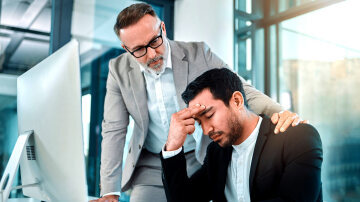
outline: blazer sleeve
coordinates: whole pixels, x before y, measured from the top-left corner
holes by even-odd
[[[264,114],[270,117],[271,117],[273,113],[276,113],[282,111],[283,109],[281,105],[274,101],[269,97],[256,89],[245,81],[245,79],[239,75],[240,78],[243,84],[243,89],[244,87],[245,94],[249,107],[254,113],[259,114]],[[229,68],[227,64],[219,58],[216,54],[212,52],[208,46],[204,43],[203,42],[204,54],[205,60],[209,68],[215,68],[224,67]]]
[[[125,140],[127,131],[127,127],[129,123],[129,114],[126,108],[120,89],[117,84],[116,77],[114,72],[115,64],[114,60],[110,60],[109,65],[109,71],[106,88],[107,89],[105,97],[104,110],[104,118],[102,124],[102,128],[101,159],[100,175],[101,185],[101,196],[107,193],[114,192],[120,192],[121,187],[122,167],[122,162]]]
[[[320,137],[316,129],[308,124],[299,124],[298,126],[290,128],[285,135],[285,140],[283,156],[285,167],[284,173],[281,179],[279,189],[279,195],[283,200],[290,201],[313,201],[322,200],[321,168],[323,158],[322,151],[322,145]]]
[[[183,149],[181,152],[173,157],[165,159],[163,158],[162,153],[160,153],[161,159],[162,168],[163,168],[162,174],[162,178],[167,199],[167,201],[172,202],[195,202],[210,201],[211,197],[209,191],[210,189],[208,179],[208,171],[207,167],[208,163],[208,156],[205,157],[205,161],[201,168],[197,171],[189,178],[187,174],[186,167],[186,161]]]

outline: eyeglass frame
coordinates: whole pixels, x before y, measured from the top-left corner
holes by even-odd
[[[149,42],[147,45],[143,46],[140,47],[133,51],[130,51],[126,45],[124,45],[124,48],[132,55],[136,58],[140,58],[146,55],[147,54],[147,50],[149,46],[150,48],[155,49],[159,47],[163,44],[164,41],[162,35],[162,24],[161,22],[159,27],[160,29],[160,34]],[[150,44],[156,40],[158,39],[160,38],[162,42],[158,46],[154,47],[153,48]],[[143,55],[139,56],[135,56],[134,53],[135,52],[141,50],[143,48],[145,48],[145,53]]]

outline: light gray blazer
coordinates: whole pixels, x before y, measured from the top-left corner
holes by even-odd
[[[102,125],[102,135],[101,172],[101,195],[111,192],[124,191],[130,187],[129,181],[136,165],[148,131],[149,119],[147,104],[147,98],[144,77],[135,59],[129,53],[125,53],[109,61],[109,71],[107,83],[107,90],[105,98],[104,115],[104,119]],[[198,76],[210,69],[215,68],[228,67],[225,63],[213,53],[205,43],[201,42],[196,42],[190,43],[170,41],[171,55],[176,93],[180,109],[187,107],[181,97],[181,93],[185,90],[186,86]],[[270,116],[274,113],[282,110],[281,106],[248,84],[241,78],[244,83],[244,88],[249,106],[254,112],[258,114],[262,113]],[[196,157],[202,163],[206,153],[206,149],[211,140],[207,137],[202,135],[198,140],[196,144]],[[125,139],[129,122],[129,114],[133,119],[135,123],[128,151],[124,151]],[[124,170],[122,170],[122,162],[123,152],[128,152],[125,163]]]

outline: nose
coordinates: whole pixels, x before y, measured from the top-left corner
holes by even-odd
[[[210,124],[202,123],[202,126],[201,124],[203,132],[205,135],[210,135],[208,134],[214,130],[214,129]]]
[[[147,57],[150,58],[155,58],[156,54],[156,53],[155,49],[151,48],[152,47],[147,47]]]

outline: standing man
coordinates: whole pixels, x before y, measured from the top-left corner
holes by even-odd
[[[98,201],[117,201],[121,191],[132,189],[130,201],[166,201],[165,193],[161,179],[161,166],[159,153],[167,138],[171,115],[176,112],[186,107],[180,96],[185,89],[188,83],[207,70],[215,68],[226,67],[225,63],[220,59],[203,43],[189,43],[172,41],[167,39],[165,25],[157,16],[151,6],[143,3],[131,5],[119,13],[114,29],[121,42],[123,48],[128,52],[109,61],[109,69],[102,127],[101,180],[101,197]],[[272,120],[278,124],[276,131],[284,131],[290,124],[297,125],[300,121],[299,117],[295,114],[287,111],[279,113],[282,109],[280,105],[274,102],[268,97],[247,84],[244,85],[250,108],[257,114],[263,113],[269,116],[274,115]],[[204,138],[200,129],[198,132],[188,136],[184,143],[184,150],[187,161],[187,169],[190,174],[199,168],[205,156],[207,146],[210,142],[210,138]],[[124,147],[129,119],[129,115],[133,118],[135,123],[128,151],[124,151]],[[122,158],[124,152],[128,152],[124,167],[122,169]]]
[[[230,201],[230,202],[241,201],[322,201],[321,175],[322,153],[322,146],[319,134],[314,127],[308,124],[300,124],[287,130],[284,135],[274,135],[275,125],[271,123],[270,119],[264,115],[259,116],[249,110],[240,78],[227,68],[209,70],[189,84],[182,96],[188,107],[172,115],[168,139],[162,153],[163,178],[168,201],[173,202]],[[187,134],[195,132],[195,120],[201,124],[204,134],[208,135],[213,141],[208,147],[204,165],[189,178],[186,169],[186,160],[182,147]]]

